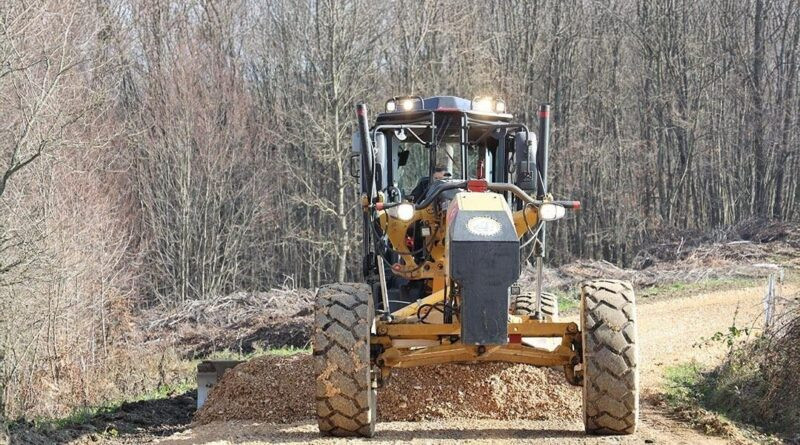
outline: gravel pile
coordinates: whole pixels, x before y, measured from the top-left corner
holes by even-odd
[[[410,421],[458,418],[510,420],[516,419],[535,420],[576,419],[581,415],[581,400],[580,389],[566,383],[563,371],[518,364],[494,363],[454,364],[395,370],[389,384],[379,392],[379,411],[381,420],[394,421]]]
[[[206,423],[217,420],[261,420],[267,422],[286,423],[313,417],[315,413],[314,402],[314,381],[311,355],[297,354],[289,357],[263,356],[241,364],[227,371],[211,392],[207,401],[195,416],[195,422]]]
[[[379,421],[412,421],[457,418],[479,419],[576,420],[580,415],[581,400],[580,389],[567,384],[560,370],[523,365],[494,363],[483,363],[472,365],[454,364],[395,370],[388,384],[378,391]],[[297,355],[290,357],[264,356],[240,365],[228,372],[214,389],[205,405],[195,416],[195,422],[206,423],[218,420],[255,420],[273,423],[287,423],[314,418],[314,380],[311,355]]]

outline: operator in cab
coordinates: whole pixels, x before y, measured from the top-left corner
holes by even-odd
[[[425,195],[430,187],[431,182],[428,176],[421,178],[412,191],[411,194],[415,202],[419,202],[423,200]],[[443,180],[451,175],[444,166],[437,165],[434,169],[433,180],[436,181]]]

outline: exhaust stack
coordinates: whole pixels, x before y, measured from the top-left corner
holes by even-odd
[[[539,120],[539,130],[537,151],[536,158],[536,162],[539,178],[537,182],[537,199],[541,199],[547,194],[547,179],[548,157],[550,130],[550,104],[541,104],[538,112]]]
[[[539,178],[537,182],[537,199],[543,199],[547,193],[547,180],[549,141],[550,133],[550,104],[541,104],[538,112],[539,120],[539,134],[536,158],[537,162],[537,170]],[[538,242],[534,252],[536,256],[536,311],[537,317],[540,321],[543,320],[541,306],[542,285],[543,277],[543,259],[545,255],[546,225],[543,221],[541,227],[538,233]]]
[[[374,178],[373,169],[374,165],[372,144],[369,135],[369,127],[367,115],[367,106],[363,103],[356,104],[356,111],[358,124],[358,128],[361,144],[361,192],[365,194],[371,199],[374,194]]]

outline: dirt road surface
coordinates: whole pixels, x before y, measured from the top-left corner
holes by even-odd
[[[760,326],[762,287],[749,288],[714,292],[689,298],[671,299],[649,302],[640,300],[638,310],[641,354],[642,404],[640,431],[633,436],[611,437],[585,437],[581,421],[516,421],[450,419],[437,421],[413,422],[378,422],[376,438],[365,442],[373,444],[392,443],[460,443],[464,442],[497,443],[621,443],[668,443],[699,444],[728,443],[725,439],[705,436],[679,421],[672,418],[661,409],[648,402],[652,395],[657,393],[664,383],[662,375],[666,367],[693,360],[708,364],[718,360],[723,351],[721,346],[699,346],[703,339],[724,331],[735,322],[740,327],[753,325]],[[227,421],[195,426],[158,442],[165,444],[213,443],[218,444],[303,443],[342,443],[350,441],[336,438],[320,438],[313,420],[288,424],[270,424],[248,421]],[[793,288],[785,291],[798,291]]]

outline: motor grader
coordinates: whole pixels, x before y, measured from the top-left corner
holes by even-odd
[[[629,282],[599,279],[581,283],[579,323],[559,320],[557,298],[542,291],[542,264],[545,252],[545,224],[581,207],[579,202],[554,200],[547,188],[547,172],[550,113],[548,104],[538,108],[538,136],[506,112],[504,101],[487,97],[468,99],[447,96],[427,97],[408,96],[391,98],[370,128],[365,104],[356,105],[358,131],[354,134],[350,170],[360,180],[363,246],[363,282],[331,284],[319,289],[316,300],[313,345],[318,425],[322,435],[373,437],[377,416],[376,392],[389,378],[393,369],[448,363],[504,362],[563,368],[567,382],[583,388],[583,420],[588,434],[633,434],[638,422],[638,358],[634,293]],[[532,264],[536,282],[532,293],[518,283],[525,264]]]

